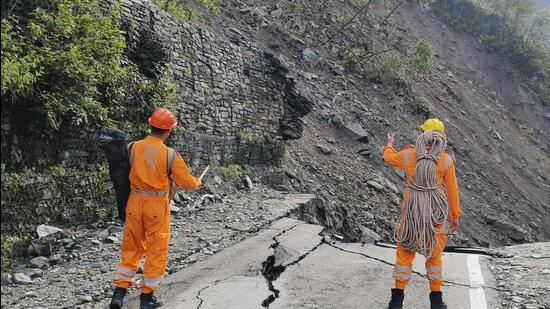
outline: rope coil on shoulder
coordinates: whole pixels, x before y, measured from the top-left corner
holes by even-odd
[[[435,131],[426,131],[419,135],[416,141],[417,161],[415,169],[415,173],[411,184],[407,185],[408,193],[407,198],[404,202],[403,211],[400,224],[395,229],[394,236],[404,249],[411,251],[416,251],[425,256],[430,257],[437,246],[441,246],[437,238],[437,234],[441,233],[448,214],[448,202],[443,187],[438,184],[436,171],[439,158],[446,148],[447,144],[445,135]]]

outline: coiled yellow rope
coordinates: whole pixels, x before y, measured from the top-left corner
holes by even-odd
[[[444,189],[438,184],[436,171],[438,159],[445,150],[447,146],[446,136],[442,133],[437,131],[426,131],[419,135],[416,142],[417,161],[413,178],[412,183],[407,186],[408,190],[408,196],[404,203],[401,221],[395,231],[395,237],[404,249],[411,251],[416,251],[428,258],[432,256],[435,246],[438,245],[437,233],[442,233],[443,225],[447,219],[448,209],[448,201],[446,197]]]

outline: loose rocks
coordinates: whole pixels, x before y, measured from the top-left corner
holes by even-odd
[[[39,256],[40,257],[36,257],[30,260],[30,264],[32,268],[47,269],[49,265],[49,260],[47,257]]]
[[[15,273],[13,276],[13,283],[18,284],[24,284],[24,285],[33,283],[32,279],[28,276],[22,273]]]

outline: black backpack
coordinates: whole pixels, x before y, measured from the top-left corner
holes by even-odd
[[[125,209],[130,193],[130,182],[129,178],[130,168],[130,158],[129,154],[133,143],[128,144],[126,140],[126,135],[123,131],[104,127],[99,130],[96,136],[96,143],[98,147],[102,148],[105,152],[109,167],[109,174],[114,186],[118,210],[118,215],[121,220],[125,222]]]

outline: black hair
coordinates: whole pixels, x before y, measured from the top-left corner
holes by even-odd
[[[155,135],[159,135],[159,136],[164,134],[170,130],[168,129],[161,129],[156,127],[150,126],[151,130],[151,134]]]

